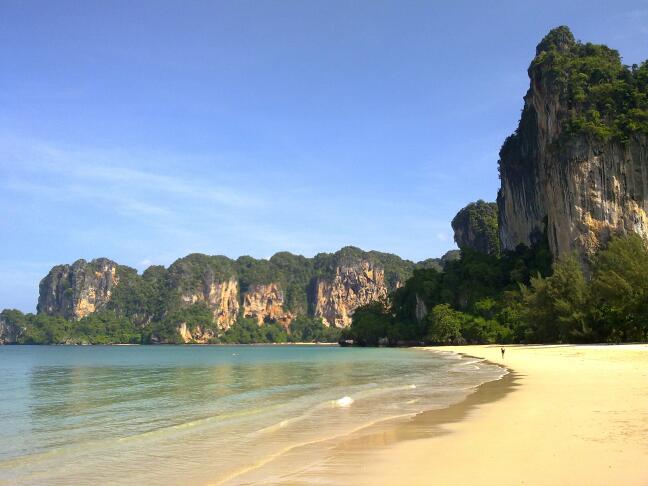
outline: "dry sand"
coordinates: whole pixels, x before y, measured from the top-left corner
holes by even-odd
[[[380,485],[450,484],[459,485],[648,485],[648,345],[624,345],[620,346],[506,346],[506,357],[501,359],[500,346],[470,346],[431,348],[464,353],[504,365],[514,372],[500,384],[485,385],[466,402],[441,416],[434,411],[444,433],[428,438],[397,442],[370,455],[353,482]]]

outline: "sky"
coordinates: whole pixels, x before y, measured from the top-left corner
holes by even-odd
[[[364,0],[96,1],[0,0],[0,307],[35,311],[39,280],[56,264],[104,256],[141,270],[152,264],[166,265],[191,252],[267,258],[279,250],[311,256],[350,245],[393,253],[415,261],[438,256],[455,247],[449,222],[459,209],[476,199],[494,200],[499,186],[497,167],[499,146],[517,125],[528,83],[526,71],[538,42],[554,26],[569,25],[577,39],[606,44],[620,51],[626,65],[648,59],[648,1],[454,1]]]

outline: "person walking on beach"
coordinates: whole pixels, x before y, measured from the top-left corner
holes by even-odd
[[[502,347],[501,350],[502,359],[504,359],[505,352],[505,348]]]

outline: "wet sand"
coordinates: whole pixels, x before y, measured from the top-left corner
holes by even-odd
[[[443,424],[466,419],[472,409],[486,403],[500,399],[515,388],[516,373],[508,373],[501,379],[496,379],[479,386],[476,392],[471,392],[465,399],[448,407],[425,411],[416,415],[408,414],[395,415],[390,418],[385,418],[308,443],[302,444],[280,452],[262,464],[253,465],[248,471],[223,482],[211,482],[208,484],[247,485],[306,485],[315,484],[338,485],[360,484],[365,481],[367,470],[372,468],[377,454],[386,449],[403,442],[439,436],[446,433]],[[460,366],[470,365],[473,359],[455,361]],[[322,430],[327,431],[327,423],[321,423]],[[467,372],[451,370],[460,373]]]

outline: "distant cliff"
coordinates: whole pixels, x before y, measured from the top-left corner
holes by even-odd
[[[268,260],[260,260],[245,256],[234,260],[221,256],[193,254],[177,260],[168,269],[158,266],[151,267],[140,275],[133,269],[104,258],[89,261],[79,260],[70,265],[56,265],[40,283],[38,313],[78,320],[100,310],[111,310],[145,326],[149,323],[161,321],[179,309],[200,305],[208,309],[211,317],[200,325],[188,326],[186,322],[177,322],[176,331],[186,341],[206,342],[228,329],[241,317],[251,318],[261,325],[267,322],[276,323],[286,327],[299,315],[321,318],[326,326],[347,327],[350,323],[354,310],[361,305],[387,298],[388,294],[404,283],[415,268],[440,267],[445,261],[431,259],[417,264],[390,254],[364,251],[353,247],[346,247],[333,254],[319,254],[311,259],[285,252],[278,253]]]
[[[488,203],[480,199],[479,201],[472,203],[461,209],[453,219],[451,223],[454,233],[454,239],[460,249],[471,249],[482,253],[495,255],[499,254],[500,248],[498,229],[498,211],[497,204],[492,202]]]
[[[500,236],[503,249],[511,250],[520,244],[531,245],[546,235],[554,258],[575,251],[585,256],[592,254],[614,234],[637,233],[646,239],[648,231],[648,64],[629,67],[623,66],[618,52],[601,45],[578,43],[566,26],[551,31],[537,46],[536,55],[529,68],[530,87],[524,99],[524,109],[516,132],[505,141],[500,153],[499,165],[501,184],[498,197]]]
[[[376,264],[365,259],[351,264],[344,264],[337,267],[333,278],[327,277],[318,277],[314,283],[315,290],[314,301],[315,308],[314,315],[321,318],[329,325],[334,325],[338,327],[345,327],[351,324],[351,317],[355,309],[363,305],[373,302],[387,299],[388,290],[384,277],[384,269]],[[400,280],[396,282],[396,286],[403,284]]]
[[[118,265],[114,262],[105,258],[99,258],[87,263],[84,259],[78,260],[71,265],[60,265],[51,269],[49,273],[41,282],[39,288],[39,299],[37,308],[39,313],[61,316],[70,319],[77,319],[104,307],[110,299],[113,289],[119,282],[117,271]]]
[[[3,310],[0,314],[0,345],[16,343],[25,330],[20,323],[20,320],[22,315],[19,311],[11,310]]]

